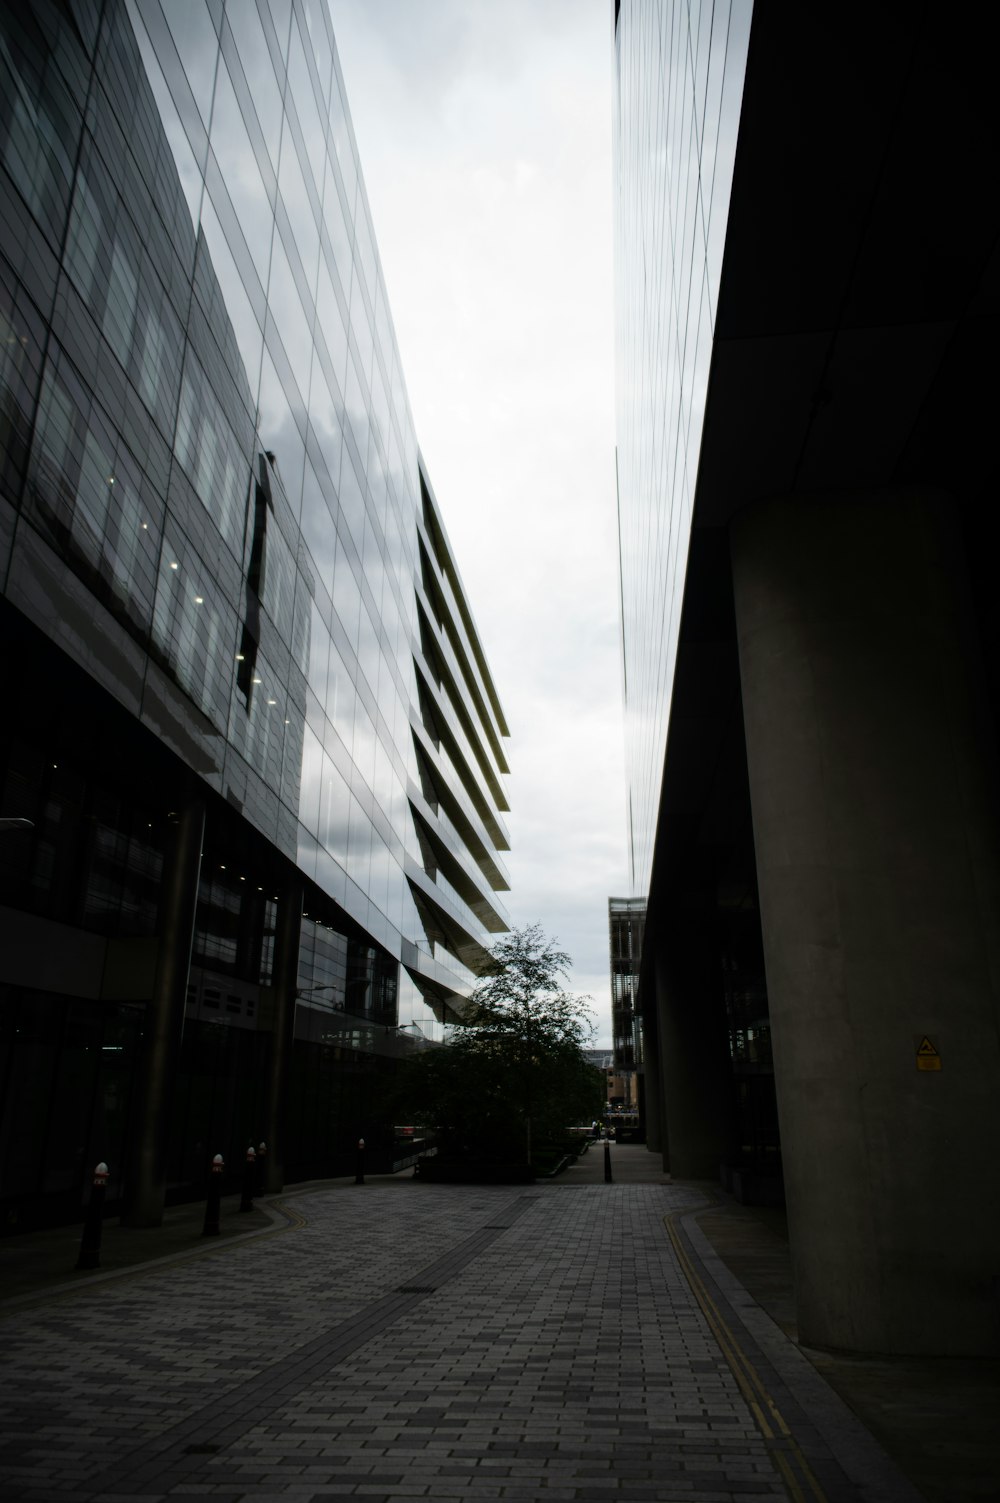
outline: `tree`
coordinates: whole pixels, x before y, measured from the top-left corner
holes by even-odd
[[[448,1043],[408,1062],[402,1073],[400,1101],[440,1130],[447,1146],[460,1153],[511,1157],[512,1146],[520,1142],[530,1163],[533,1143],[547,1135],[560,1135],[569,1124],[590,1119],[603,1103],[602,1074],[588,1064],[581,1050],[592,1032],[587,1002],[564,989],[570,958],[535,924],[511,931],[491,947],[492,965],[472,992],[465,1022]]]

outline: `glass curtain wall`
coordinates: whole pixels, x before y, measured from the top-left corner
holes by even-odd
[[[0,750],[6,792],[35,824],[0,853],[1,903],[91,936],[95,945],[155,939],[163,829],[183,785],[210,796],[178,1108],[187,1123],[172,1175],[221,1120],[251,1119],[265,1064],[260,1051],[285,879],[292,870],[304,893],[294,1051],[306,1099],[323,1100],[301,1128],[355,1120],[366,1055],[441,1036],[507,920],[502,903],[507,726],[415,435],[328,10],[322,0],[74,0],[27,3],[0,8],[0,605],[7,650],[24,656],[23,706]],[[7,996],[16,1017],[46,990],[29,972]],[[131,759],[119,788],[103,772],[112,721],[119,736],[107,766]],[[94,1022],[60,1022],[67,1060]],[[97,949],[92,961],[94,1002],[103,984]]]
[[[648,894],[696,479],[752,10],[752,0],[698,0],[682,6],[663,0],[620,0],[615,29],[615,232],[617,417],[617,464],[631,888],[637,898]]]
[[[420,782],[411,719],[420,697],[411,647],[423,629],[414,583],[436,549],[425,529],[426,491],[328,13],[321,3],[210,6],[207,0],[117,0],[103,7],[81,5],[76,28],[45,6],[7,11],[2,160],[33,221],[18,243],[14,225],[8,289],[16,303],[38,298],[36,326],[20,337],[21,413],[11,372],[8,429],[31,430],[23,488],[6,494],[196,708],[208,779],[337,903],[397,955],[402,935],[424,950],[430,944],[405,871],[427,866],[407,793]],[[492,814],[503,807],[503,723],[493,686],[477,707],[461,674],[452,673],[437,749],[441,773]],[[453,875],[446,900],[457,905],[473,948],[489,937]],[[44,285],[24,283],[30,248],[43,249]],[[138,712],[148,721],[162,709],[152,685],[143,684]],[[477,888],[484,868],[449,845]],[[482,651],[455,611],[470,659]]]

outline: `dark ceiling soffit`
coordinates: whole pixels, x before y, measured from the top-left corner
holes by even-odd
[[[929,27],[926,6],[802,4],[771,0],[754,11],[694,509],[694,527],[724,525],[737,510],[763,496],[803,491],[875,488],[896,483],[951,483],[956,490],[983,489],[995,478],[996,461],[982,430],[959,415],[982,408],[982,363],[952,358],[955,347],[986,353],[997,332],[1000,201],[984,191],[1000,140],[986,66],[958,25]]]

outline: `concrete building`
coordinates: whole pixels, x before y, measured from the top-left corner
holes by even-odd
[[[460,1010],[492,935],[505,930],[505,720],[417,445],[326,3],[135,0],[28,2],[0,8],[0,625],[6,673],[0,756],[0,1214],[6,1228],[77,1215],[93,1163],[108,1160],[111,1195],[137,1223],[156,1223],[165,1200],[199,1194],[215,1151],[238,1173],[248,1143],[267,1142],[266,1184],[351,1168],[359,1134],[387,1161],[394,1150],[378,1092],[397,1055],[436,1038]]]
[[[640,975],[648,1137],[678,1177],[723,1176],[749,1199],[786,1195],[801,1340],[854,1351],[977,1354],[1000,1349],[1000,1206],[998,1202],[1000,899],[997,805],[998,606],[991,546],[998,474],[995,427],[999,207],[992,190],[998,135],[990,50],[973,16],[895,5],[623,2],[615,5],[619,491],[632,895],[649,901]]]

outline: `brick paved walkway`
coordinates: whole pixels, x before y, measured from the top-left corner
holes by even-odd
[[[755,1333],[739,1309],[739,1289],[706,1257],[696,1229],[678,1218],[703,1201],[697,1190],[658,1184],[544,1184],[528,1187],[452,1187],[407,1183],[340,1187],[282,1200],[296,1224],[204,1256],[49,1293],[1,1315],[6,1397],[0,1413],[0,1497],[22,1500],[228,1498],[306,1500],[508,1499],[728,1503],[749,1498],[894,1503],[914,1496],[851,1429],[830,1441],[843,1417],[821,1382],[804,1409],[782,1374],[781,1336],[765,1317]]]

